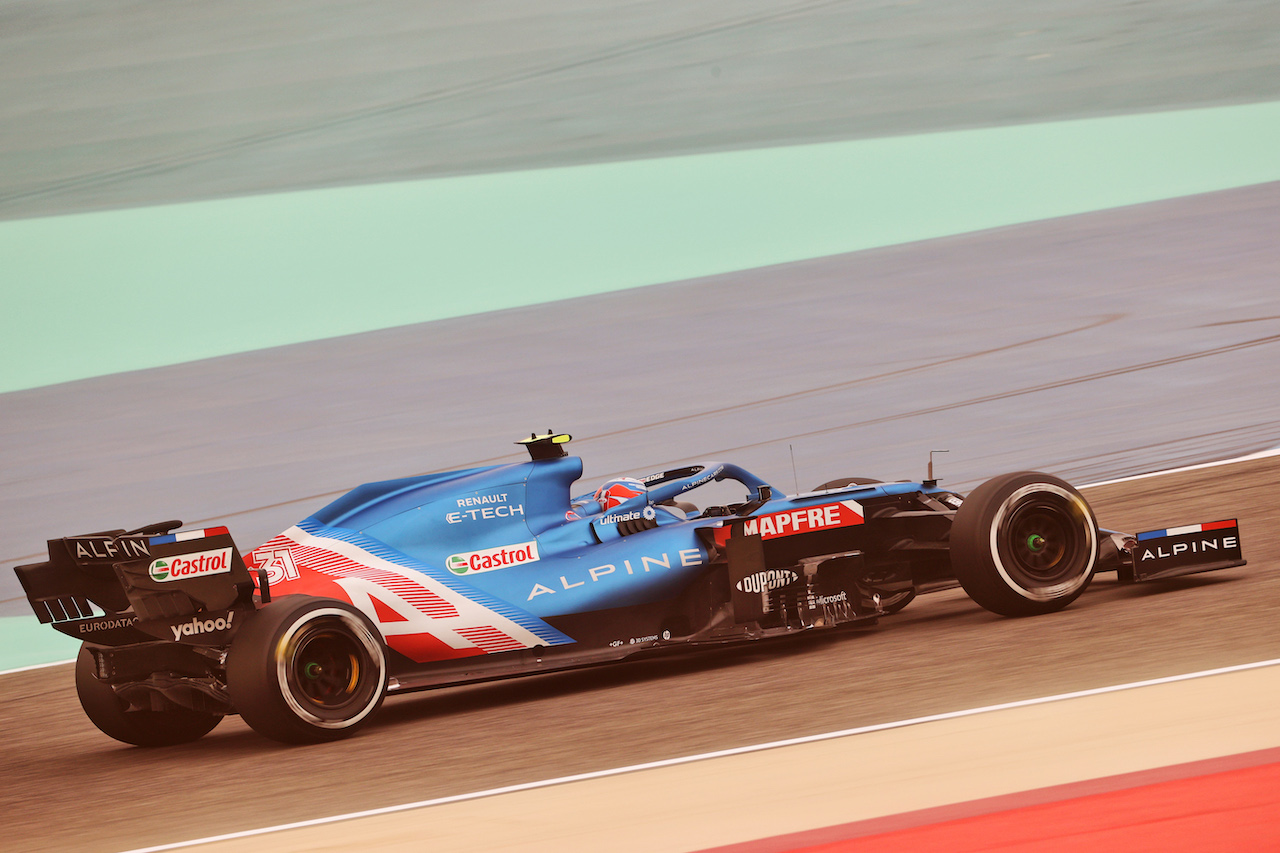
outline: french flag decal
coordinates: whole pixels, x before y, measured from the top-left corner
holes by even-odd
[[[1198,524],[1160,530],[1150,531],[1137,534],[1138,541],[1143,541],[1174,536],[1234,528],[1238,526],[1236,518],[1208,523]]]
[[[152,537],[148,540],[152,546],[194,540],[228,534],[228,528],[223,526],[189,531],[157,537]]]

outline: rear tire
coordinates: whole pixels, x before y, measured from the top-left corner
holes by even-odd
[[[952,570],[970,597],[985,609],[1007,616],[1027,616],[1059,611],[1073,601],[1087,588],[1094,571],[1098,549],[1097,521],[1085,499],[1068,483],[1050,475],[1033,472],[1022,472],[1001,476],[984,483],[967,496],[954,518],[950,539]]]
[[[130,710],[127,702],[118,695],[112,687],[96,678],[94,660],[88,649],[82,646],[76,662],[76,684],[78,697],[87,716],[102,732],[119,741],[137,746],[150,747],[170,746],[194,741],[204,736],[221,722],[222,716],[179,707],[159,711],[151,710]]]
[[[246,723],[262,735],[286,743],[324,742],[349,737],[372,718],[386,696],[387,664],[382,638],[366,617],[355,608],[342,601],[292,594],[262,608],[236,635],[227,658],[227,682],[232,703]]]

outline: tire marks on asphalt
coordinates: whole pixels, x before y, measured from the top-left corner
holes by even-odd
[[[1079,334],[1109,325],[1125,319],[1125,314],[1112,312],[1082,325],[963,354],[934,359],[920,364],[787,393],[704,410],[673,418],[663,419],[629,427],[576,438],[574,443],[579,446],[691,423],[712,417],[748,413],[753,409],[787,403],[926,372],[937,368],[1036,345],[1060,338]],[[358,483],[347,488],[311,494],[285,501],[259,505],[209,518],[195,519],[187,525],[202,525],[215,520],[232,518],[271,509],[340,496]],[[484,466],[510,461],[511,454],[504,454],[458,463],[455,469]],[[43,558],[43,552],[1,559],[5,563],[19,563]],[[405,476],[415,476],[436,473],[437,469]],[[708,456],[730,451],[709,451]],[[774,443],[800,436],[778,438]],[[18,599],[4,599],[1,603]]]
[[[708,450],[699,458],[713,458],[749,449],[955,410],[1209,358],[1280,342],[1279,334],[1116,368],[888,415],[778,436],[762,441]],[[1008,351],[1100,327],[1122,319],[1122,314],[1112,314],[1080,327],[923,364],[785,394],[699,412],[575,439],[577,445],[654,431],[716,416],[747,413],[754,409],[837,392],[863,385],[893,379],[984,356]],[[208,518],[194,519],[187,526],[199,525],[281,507],[314,502],[321,499],[339,497],[358,483],[346,488],[311,494],[284,501],[250,507]],[[484,466],[511,461],[511,455],[507,453],[458,463],[456,469]],[[652,464],[653,471],[672,468],[692,457],[682,457]],[[43,554],[36,553],[3,559],[14,564],[39,558]],[[1223,436],[1241,434],[1241,427],[1208,434]],[[1268,431],[1275,423],[1268,422],[1243,429]],[[630,471],[609,472],[605,477],[619,476]],[[436,473],[437,469],[408,475],[415,476]]]
[[[849,422],[834,426],[782,435],[770,439],[707,451],[703,458],[716,457],[749,449],[799,440],[864,427],[888,423],[1011,399],[1116,377],[1219,356],[1244,350],[1280,343],[1280,334],[1264,337],[1107,370],[1094,372],[1035,385],[982,395],[951,402],[878,417]],[[654,470],[673,467],[690,457],[659,463]],[[743,408],[768,405],[774,401],[762,401]],[[622,472],[614,472],[604,476],[619,476]],[[667,424],[650,425],[650,429]],[[1224,430],[1222,435],[1232,431]]]
[[[150,159],[128,166],[90,172],[24,189],[0,193],[0,206],[162,173],[224,156],[286,140],[348,126],[375,118],[428,108],[441,102],[471,97],[503,88],[555,76],[566,72],[599,65],[738,30],[775,24],[786,19],[828,7],[848,5],[851,0],[818,0],[798,3],[769,12],[730,18],[706,25],[676,30],[639,41],[629,39],[586,55],[486,77],[458,85],[429,90],[414,96],[348,111],[331,117],[275,130],[245,135],[226,141]],[[422,133],[455,123],[451,120],[443,123],[428,121],[419,126]]]

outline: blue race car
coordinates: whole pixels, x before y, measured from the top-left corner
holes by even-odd
[[[994,478],[964,497],[933,481],[887,483],[859,478],[833,480],[808,493],[788,497],[737,465],[710,461],[635,479],[619,478],[575,498],[570,495],[583,463],[564,451],[570,436],[548,432],[522,440],[529,460],[363,485],[244,555],[224,527],[177,532],[180,521],[50,540],[48,561],[15,569],[39,620],[83,641],[76,671],[78,694],[88,716],[105,734],[134,745],[168,745],[199,739],[228,714],[239,714],[255,731],[284,742],[326,741],[350,735],[373,718],[385,695],[621,660],[634,655],[863,626],[902,609],[918,594],[961,585],[977,603],[1001,615],[1020,616],[1058,611],[1079,596],[1097,571],[1118,571],[1122,581],[1135,582],[1244,565],[1235,520],[1128,535],[1099,528],[1086,501],[1069,484],[1046,474],[1025,472]],[[726,493],[735,499],[706,506],[702,495]]]

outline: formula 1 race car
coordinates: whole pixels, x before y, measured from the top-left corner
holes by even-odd
[[[583,462],[564,453],[569,436],[550,432],[523,440],[529,461],[364,484],[245,555],[223,527],[177,532],[179,521],[49,540],[49,561],[15,569],[39,620],[84,641],[75,669],[79,698],[89,718],[106,734],[133,745],[170,745],[198,739],[232,713],[264,735],[285,742],[325,741],[347,736],[369,721],[388,694],[584,666],[677,648],[725,644],[873,624],[925,592],[961,585],[980,606],[1009,617],[1057,612],[1081,595],[1097,571],[1116,571],[1126,583],[1245,565],[1235,520],[1128,535],[1099,528],[1084,498],[1064,481],[1042,473],[1013,473],[990,480],[965,497],[928,480],[888,483],[856,478],[835,479],[808,493],[785,497],[753,474],[726,462],[706,462],[635,479],[622,478],[571,500]],[[691,502],[727,488],[739,499],[700,507]]]

